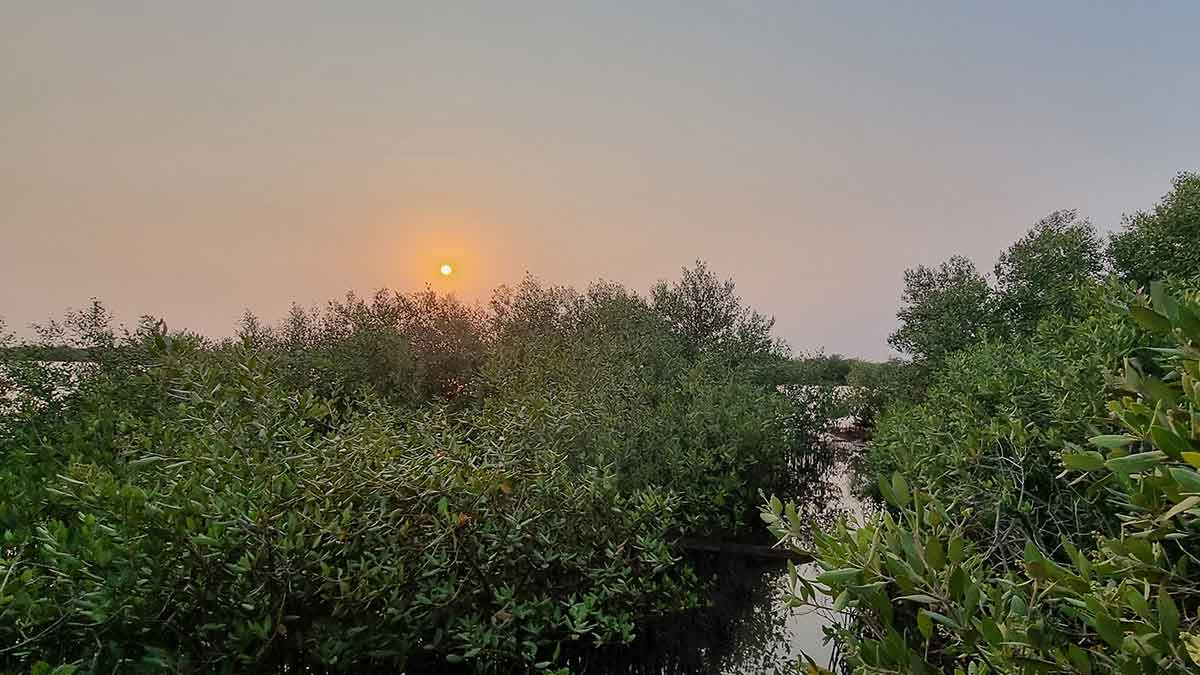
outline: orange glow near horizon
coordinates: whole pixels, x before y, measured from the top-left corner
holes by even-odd
[[[467,302],[487,302],[496,286],[519,280],[523,269],[515,262],[518,258],[510,253],[510,245],[504,236],[508,229],[497,218],[482,210],[465,207],[415,208],[380,214],[376,217],[378,238],[367,254],[377,275],[372,285],[400,290],[420,290],[428,286],[440,293],[453,294]]]

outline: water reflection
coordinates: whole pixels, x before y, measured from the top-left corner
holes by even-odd
[[[785,562],[728,554],[694,554],[690,561],[702,577],[711,579],[710,606],[652,622],[642,628],[639,638],[630,645],[592,649],[569,657],[567,665],[576,673],[597,673],[679,675],[723,675],[796,673],[802,650],[821,665],[834,666],[834,646],[826,642],[824,628],[838,619],[832,609],[792,608],[786,606],[787,575]],[[858,445],[844,440],[831,439],[794,458],[780,496],[795,501],[802,519],[816,526],[829,526],[842,514],[861,516],[862,506],[851,496],[847,464]],[[815,576],[812,566],[801,566],[800,573]],[[773,543],[762,539],[754,543]]]

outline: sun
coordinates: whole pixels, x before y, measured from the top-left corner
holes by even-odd
[[[448,277],[452,275],[454,271],[452,265],[448,263],[445,263],[440,266],[440,274],[443,276]]]

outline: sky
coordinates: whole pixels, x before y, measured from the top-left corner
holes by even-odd
[[[699,258],[733,280],[745,302],[777,319],[776,332],[798,352],[818,349],[871,358],[886,357],[905,269],[963,253],[988,270],[1001,250],[1053,209],[1078,208],[1104,231],[1119,227],[1122,214],[1153,207],[1178,171],[1200,169],[1200,2],[517,2],[71,2],[10,0],[0,4],[0,314],[15,331],[98,297],[127,321],[146,313],[213,336],[229,335],[245,308],[277,320],[293,301],[308,305],[355,290],[435,288],[477,301],[528,272],[550,283],[582,286],[600,277],[642,290]],[[437,274],[444,261],[456,266],[449,279]]]

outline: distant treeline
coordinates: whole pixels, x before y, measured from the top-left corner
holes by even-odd
[[[844,356],[838,353],[828,354],[818,352],[814,354],[795,356],[779,364],[778,373],[779,384],[820,385],[839,386],[856,384],[855,380],[862,380],[867,371],[884,367],[890,362],[903,363],[898,359],[892,359],[887,362],[879,362]]]
[[[45,361],[76,362],[90,360],[88,350],[64,345],[50,346],[29,344],[9,347],[0,347],[0,361]]]

